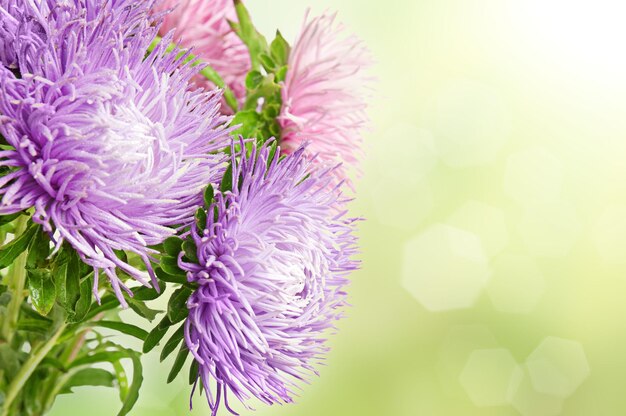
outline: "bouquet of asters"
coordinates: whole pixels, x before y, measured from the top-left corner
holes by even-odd
[[[74,387],[88,385],[119,388],[120,415],[128,414],[137,400],[142,380],[142,355],[160,345],[160,360],[177,353],[167,381],[175,380],[186,365],[191,393],[205,394],[212,414],[250,408],[252,398],[268,404],[292,402],[299,381],[306,381],[327,352],[325,340],[345,306],[348,275],[358,268],[355,223],[345,209],[353,191],[351,178],[359,170],[361,135],[366,123],[370,55],[358,39],[347,34],[332,15],[306,16],[300,33],[291,46],[279,32],[270,43],[258,32],[241,0],[0,0],[0,415],[43,415],[51,409],[58,395],[71,393]],[[107,333],[114,330],[143,341],[143,351],[135,351]],[[145,320],[145,328],[122,321],[118,312],[129,308]],[[167,310],[156,311],[148,304],[162,296]]]

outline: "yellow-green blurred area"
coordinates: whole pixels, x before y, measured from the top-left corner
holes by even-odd
[[[248,0],[248,5],[259,27],[270,36],[278,26],[288,39],[294,39],[308,5],[315,14],[330,9],[369,45],[378,63],[372,73],[379,79],[371,113],[374,124],[366,139],[368,156],[352,213],[368,219],[360,225],[363,267],[353,278],[348,318],[341,322],[339,333],[331,339],[332,350],[320,376],[303,387],[296,404],[284,406],[255,405],[258,415],[320,416],[324,415],[393,416],[444,415],[626,415],[626,78],[626,4],[616,1],[528,0],[335,0]],[[160,364],[157,350],[144,357],[145,381],[134,416],[189,415],[186,375],[168,386],[165,382],[172,358]],[[76,395],[60,397],[51,415],[114,415],[118,409],[117,392],[109,388],[83,388]],[[211,414],[203,397],[195,397],[193,415]]]

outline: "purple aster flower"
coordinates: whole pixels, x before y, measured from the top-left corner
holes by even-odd
[[[122,290],[126,288],[115,271],[120,269],[143,284],[157,283],[149,263],[154,250],[149,248],[176,232],[172,227],[188,225],[202,199],[202,189],[223,175],[224,155],[215,153],[229,144],[228,131],[222,126],[226,120],[218,114],[221,94],[187,90],[188,82],[199,69],[183,63],[185,56],[164,50],[172,38],[167,39],[145,59],[148,46],[159,29],[149,17],[153,1],[107,0],[77,0],[60,2],[49,0],[3,1],[2,24],[12,21],[5,12],[19,9],[16,20],[40,22],[40,30],[15,37],[16,61],[21,73],[19,79],[7,68],[0,68],[0,132],[12,148],[0,152],[0,166],[10,166],[11,172],[0,179],[0,215],[35,207],[33,219],[54,236],[58,248],[65,241],[71,244],[85,262],[94,268],[96,297],[100,270],[106,274],[120,302],[125,306]],[[137,254],[146,264],[148,272],[142,271],[117,258],[114,250],[123,250]]]
[[[304,146],[279,162],[279,152],[265,146],[259,149],[253,148],[249,156],[233,157],[232,192],[217,193],[209,209],[206,227],[201,231],[193,224],[191,235],[197,247],[198,264],[189,264],[179,257],[179,267],[187,272],[188,280],[199,286],[186,303],[190,312],[185,325],[185,342],[199,365],[199,376],[207,392],[210,407],[215,415],[219,408],[222,396],[229,411],[227,393],[231,393],[243,402],[253,396],[268,404],[291,401],[296,380],[304,380],[310,373],[317,374],[313,365],[321,360],[327,349],[324,344],[325,334],[341,316],[341,308],[345,303],[344,287],[347,283],[347,275],[359,267],[351,257],[355,254],[354,219],[344,219],[344,214],[336,211],[336,191],[328,192],[328,182],[332,180],[332,172],[328,170],[310,172],[311,162],[303,156]],[[218,386],[212,393],[210,386],[213,378]]]

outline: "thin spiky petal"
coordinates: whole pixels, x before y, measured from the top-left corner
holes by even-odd
[[[357,37],[346,34],[344,26],[336,23],[335,15],[326,14],[310,19],[307,14],[302,28],[289,56],[287,76],[282,91],[283,106],[279,120],[283,131],[281,145],[285,151],[290,152],[300,147],[303,143],[308,142],[308,153],[315,156],[320,163],[342,164],[334,173],[337,181],[345,181],[351,186],[351,169],[357,169],[362,156],[362,133],[369,123],[366,112],[369,93],[368,88],[371,81],[367,74],[367,69],[371,63],[370,53]]]

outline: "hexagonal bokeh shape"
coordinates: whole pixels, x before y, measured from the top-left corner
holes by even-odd
[[[487,293],[495,309],[509,313],[529,313],[533,310],[545,291],[545,285],[544,276],[533,258],[525,255],[507,254],[498,257],[492,264],[492,275],[487,286]]]
[[[439,158],[436,152],[433,136],[431,132],[408,123],[395,122],[383,131],[383,137],[373,142],[373,148],[369,155],[377,168],[379,175],[391,179],[414,183],[426,177],[436,166]]]
[[[581,230],[581,225],[576,211],[572,205],[565,201],[554,201],[535,204],[526,207],[522,218],[518,226],[518,230],[530,254],[539,257],[559,258],[567,256],[578,238]]]
[[[478,201],[468,201],[451,215],[447,222],[448,224],[471,232],[479,236],[485,251],[489,256],[493,256],[497,254],[506,247],[509,241],[509,236],[504,214],[502,210]]]
[[[625,249],[626,245],[626,206],[622,205],[613,205],[605,208],[603,212],[597,218],[594,225],[592,235],[593,240],[600,256],[605,263],[613,265],[626,263]]]
[[[511,155],[508,157],[504,181],[504,188],[506,193],[511,197],[521,203],[533,203],[537,201],[544,201],[556,199],[560,196],[563,180],[563,170],[560,160],[546,149],[541,147],[533,147]]]
[[[431,213],[434,207],[434,201],[430,183],[426,180],[421,180],[415,183],[398,181],[390,178],[380,177],[375,187],[371,189],[371,199],[377,221],[382,224],[388,226],[404,231],[409,231],[414,229],[424,221]]]
[[[482,407],[507,405],[513,389],[518,385],[523,373],[521,368],[508,350],[501,349],[483,349],[472,352],[459,378],[461,383],[474,404]]]
[[[439,351],[439,356],[442,368],[445,370],[446,376],[457,382],[459,376],[467,361],[470,354],[477,349],[482,349],[497,348],[499,345],[494,336],[486,325],[473,324],[471,325],[458,325],[451,328],[445,338]]]
[[[555,337],[547,337],[531,354],[525,362],[534,389],[539,392],[565,398],[569,396],[580,386],[590,373],[590,368],[583,347],[579,342]]]
[[[476,166],[492,162],[497,156],[503,146],[509,138],[511,127],[510,115],[505,104],[498,93],[487,85],[467,80],[457,80],[449,84],[441,90],[437,97],[433,111],[434,115],[433,132],[435,136],[435,145],[445,164],[452,167],[463,167]]]
[[[406,244],[404,252],[403,285],[424,307],[432,311],[440,311],[463,308],[472,306],[489,278],[490,272],[487,260],[480,241],[475,235],[463,230],[442,224],[436,224],[412,239]]]
[[[561,414],[563,403],[563,399],[550,395],[538,392],[534,389],[529,375],[527,369],[524,369],[522,377],[517,385],[512,388],[510,400],[511,405],[523,416],[556,416]]]

